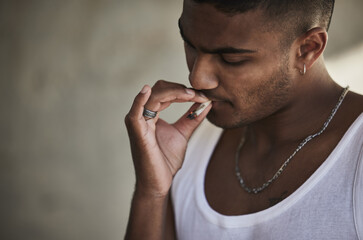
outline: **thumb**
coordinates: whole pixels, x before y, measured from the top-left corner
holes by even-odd
[[[205,108],[203,112],[201,112],[199,116],[197,116],[193,119],[187,118],[188,115],[196,109],[200,104],[201,103],[196,103],[191,106],[191,107],[178,121],[173,124],[174,127],[182,134],[183,134],[188,141],[192,134],[195,130],[205,118],[210,110],[212,106],[212,104],[210,104]]]

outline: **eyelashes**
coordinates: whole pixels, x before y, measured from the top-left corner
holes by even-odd
[[[242,56],[236,56],[233,54],[227,54],[227,56],[224,55],[226,54],[216,54],[223,64],[231,66],[238,66],[242,65],[247,62],[247,61],[246,57]],[[186,41],[184,41],[184,44],[187,49],[188,47],[188,51],[191,53],[193,52],[195,54],[197,50],[196,49],[196,48]]]
[[[226,64],[229,65],[236,66],[241,65],[248,61],[249,58],[246,56],[242,54],[220,54],[221,61]]]
[[[221,58],[221,59],[223,63],[228,65],[235,66],[239,66],[245,63],[247,60],[244,59],[239,61],[229,61],[222,57],[224,56],[221,56]]]

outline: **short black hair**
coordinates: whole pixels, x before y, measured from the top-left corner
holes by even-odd
[[[243,13],[250,11],[259,9],[264,10],[269,18],[267,25],[272,26],[278,26],[278,31],[287,33],[287,42],[290,42],[298,36],[306,32],[314,26],[319,26],[324,28],[328,31],[330,24],[334,7],[335,0],[192,0],[197,3],[205,3],[213,5],[218,10],[227,14],[232,15]]]

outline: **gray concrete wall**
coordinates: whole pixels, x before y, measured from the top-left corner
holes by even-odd
[[[187,72],[182,45],[177,26],[177,20],[181,11],[182,2],[162,0],[117,1],[85,0],[72,1],[38,0],[0,0],[0,204],[0,239],[57,240],[86,239],[90,240],[107,239],[122,239],[125,231],[134,180],[134,174],[127,135],[123,119],[131,104],[133,98],[145,83],[151,84],[160,78],[187,84]],[[352,67],[354,88],[363,93],[361,67],[363,52],[362,42],[363,36],[363,0],[337,0],[336,12],[331,28],[327,57],[338,78],[349,78],[349,74],[344,73],[344,64]],[[163,117],[171,122],[189,106],[180,104],[163,113]]]

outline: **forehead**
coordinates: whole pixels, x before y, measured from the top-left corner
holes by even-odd
[[[204,3],[196,3],[191,0],[184,0],[183,11],[180,20],[181,27],[185,36],[196,46],[200,45],[207,48],[219,47],[221,44],[225,45],[238,47],[239,46],[248,47],[248,46],[256,48],[258,46],[262,47],[267,41],[270,42],[275,39],[277,42],[277,35],[272,32],[274,31],[268,31],[266,18],[262,10],[255,10],[244,13],[231,15],[227,14],[216,9],[213,5]]]

